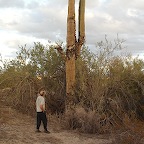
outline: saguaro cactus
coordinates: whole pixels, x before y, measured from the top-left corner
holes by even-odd
[[[75,0],[69,0],[68,7],[67,27],[67,42],[66,59],[66,91],[67,95],[70,94],[72,95],[75,92],[73,92],[75,81],[75,61],[80,54],[80,51],[85,39],[85,18],[84,20],[85,12],[85,0],[80,0],[79,3],[79,7],[78,26],[78,39],[77,41],[76,34],[76,29],[75,12]]]
[[[85,5],[85,0],[79,0],[79,8],[78,25],[78,40],[76,37],[76,28],[75,11],[75,0],[69,0],[68,3],[68,9],[67,26],[67,47],[66,51],[65,58],[64,58],[66,63],[66,95],[73,95],[74,93],[75,77],[75,61],[80,54],[80,51],[83,44],[85,40]],[[57,49],[62,56],[65,57],[63,51],[61,47],[57,47]]]

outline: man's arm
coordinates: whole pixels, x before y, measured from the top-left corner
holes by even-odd
[[[43,98],[41,101],[40,108],[44,113],[45,110],[45,100]]]
[[[44,107],[42,103],[40,106],[40,108],[44,113],[44,110],[45,112]]]

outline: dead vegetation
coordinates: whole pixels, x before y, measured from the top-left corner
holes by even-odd
[[[142,126],[144,118],[144,71],[143,73],[144,61],[137,59],[133,59],[130,57],[119,58],[121,57],[105,57],[106,52],[104,51],[103,55],[97,56],[91,53],[86,49],[83,50],[82,55],[77,61],[76,66],[76,74],[75,95],[66,99],[65,94],[65,79],[64,64],[55,50],[51,46],[48,50],[38,43],[32,51],[27,55],[28,51],[24,48],[20,54],[21,58],[11,62],[6,65],[0,75],[0,85],[2,101],[7,104],[17,108],[22,112],[29,115],[35,115],[35,101],[39,88],[43,87],[47,90],[47,94],[46,98],[47,102],[47,107],[49,114],[55,115],[57,117],[60,124],[64,129],[76,130],[82,133],[101,134],[109,133],[113,136],[115,136],[113,143],[123,143],[135,141],[135,143],[141,142],[144,136]],[[26,64],[22,63],[28,59],[30,63]],[[135,128],[133,128],[133,124],[135,124]],[[128,123],[125,121],[128,120]]]

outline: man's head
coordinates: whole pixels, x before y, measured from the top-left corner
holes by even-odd
[[[41,90],[40,93],[41,96],[45,96],[46,95],[46,91],[45,90]]]

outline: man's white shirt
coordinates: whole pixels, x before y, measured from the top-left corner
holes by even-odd
[[[45,110],[45,100],[43,96],[39,95],[37,98],[36,103],[36,111],[38,112],[42,112],[41,107],[40,109],[40,105],[43,105],[43,109]]]

